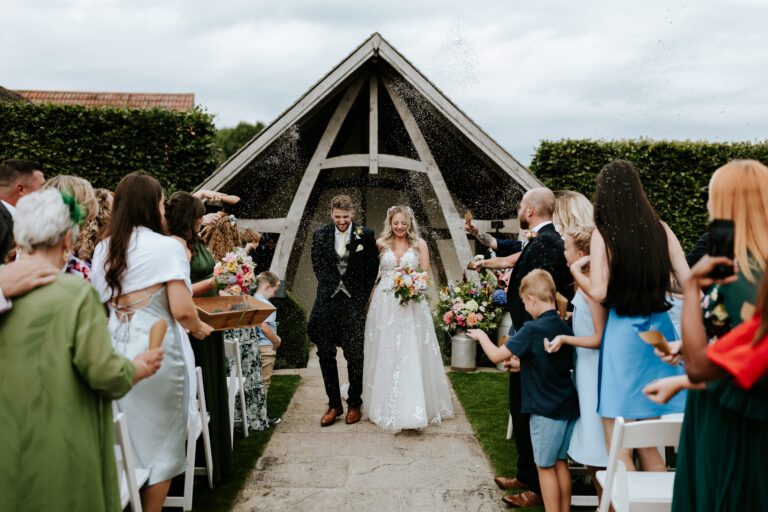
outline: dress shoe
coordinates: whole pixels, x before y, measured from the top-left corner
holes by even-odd
[[[353,424],[359,422],[361,418],[361,410],[358,408],[349,408],[346,418],[346,424]]]
[[[528,485],[521,481],[516,478],[495,477],[494,482],[502,489],[506,490],[513,489],[520,489],[524,490],[528,489]]]
[[[337,417],[341,416],[343,413],[343,409],[339,408],[340,409],[329,407],[324,415],[321,420],[321,426],[324,427],[332,425],[335,421]]]
[[[532,491],[526,490],[519,494],[513,495],[507,495],[502,498],[503,502],[510,506],[523,507],[530,507],[542,504],[543,502],[542,497]]]

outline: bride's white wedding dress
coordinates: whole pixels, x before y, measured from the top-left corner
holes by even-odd
[[[416,429],[440,423],[441,419],[454,417],[450,393],[428,303],[409,302],[403,307],[391,292],[393,271],[401,265],[416,269],[418,265],[418,256],[414,248],[409,248],[398,263],[395,253],[389,249],[382,255],[380,263],[381,279],[374,292],[366,320],[365,335],[362,415],[384,429],[397,432],[403,429]]]

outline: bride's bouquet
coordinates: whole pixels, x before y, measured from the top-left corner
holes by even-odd
[[[251,257],[247,255],[243,249],[239,248],[232,252],[228,252],[220,262],[216,263],[213,271],[215,284],[217,289],[223,290],[230,295],[238,295],[244,293],[248,293],[249,288],[255,283],[254,264]]]
[[[405,267],[395,269],[393,277],[393,284],[391,290],[396,298],[398,298],[401,306],[405,306],[409,301],[420,302],[428,298],[426,291],[429,285],[427,272],[418,269],[416,270]]]

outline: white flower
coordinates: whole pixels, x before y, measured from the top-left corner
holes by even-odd
[[[405,276],[402,280],[403,285],[407,287],[411,287],[413,284],[412,278],[409,276]]]
[[[468,311],[472,312],[476,312],[478,309],[478,305],[476,301],[471,299],[465,303],[464,308]]]

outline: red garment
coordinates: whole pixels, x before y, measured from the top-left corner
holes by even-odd
[[[707,355],[711,361],[722,367],[732,374],[737,384],[742,388],[749,389],[768,371],[768,335],[753,347],[752,342],[760,323],[760,318],[756,315],[751,320],[743,322],[723,336],[715,343],[707,347]]]

